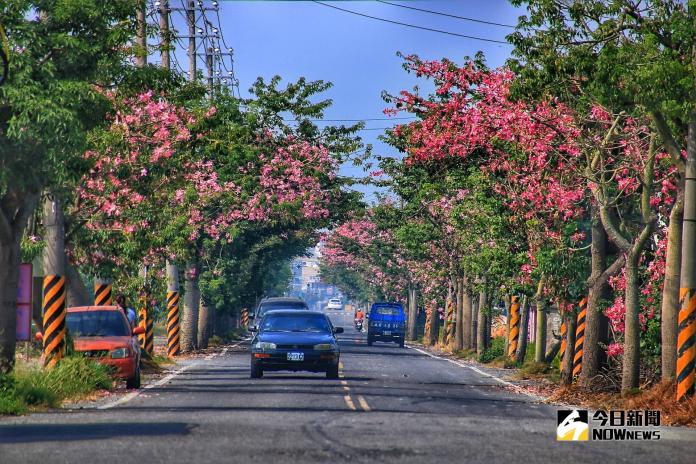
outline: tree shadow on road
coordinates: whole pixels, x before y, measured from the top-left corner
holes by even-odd
[[[198,425],[180,422],[142,423],[128,422],[128,423],[78,424],[32,424],[0,425],[0,443],[6,444],[11,443],[27,443],[53,441],[75,441],[92,440],[128,436],[136,436],[187,435]]]

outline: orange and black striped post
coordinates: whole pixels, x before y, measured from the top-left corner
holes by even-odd
[[[579,309],[577,317],[575,347],[573,362],[573,376],[579,375],[582,369],[582,359],[585,334],[587,303],[587,298],[583,298],[579,303]]]
[[[148,354],[153,355],[154,353],[154,319],[151,314],[148,314],[146,323],[145,346],[145,350]]]
[[[241,317],[240,315],[241,321],[241,323],[243,327],[248,327],[249,322],[249,318],[248,309],[244,308],[241,311]]]
[[[98,281],[94,283],[94,306],[110,306],[113,304],[112,293],[112,287],[110,283],[103,281]]]
[[[112,284],[106,281],[101,280],[97,280],[94,285],[94,294],[95,292],[94,304],[97,306],[101,306],[105,305],[108,306],[112,305]]]
[[[518,345],[520,325],[520,311],[519,296],[511,296],[510,315],[510,327],[508,347],[508,357],[515,357]]]
[[[147,298],[145,294],[142,294],[139,299],[138,320],[139,318],[138,326],[143,329],[143,333],[138,335],[139,342],[142,350],[146,351],[146,343],[147,321],[148,317],[147,306]]]
[[[565,354],[567,343],[567,329],[566,322],[562,321],[560,329],[561,341],[560,349],[559,354],[559,359],[561,360],[561,364]]]
[[[173,357],[180,354],[180,329],[179,325],[180,321],[179,316],[179,298],[180,296],[178,291],[169,291],[167,294],[167,305],[168,313],[167,322],[168,352],[167,350],[168,357]]]
[[[680,309],[678,317],[677,360],[677,391],[676,397],[679,401],[688,394],[692,393],[694,388],[694,372],[696,360],[696,289],[682,287],[680,290]]]
[[[60,359],[64,356],[66,328],[65,321],[66,314],[65,307],[65,277],[58,275],[45,275],[43,282],[43,339],[44,361],[45,366],[50,367],[54,367]]]

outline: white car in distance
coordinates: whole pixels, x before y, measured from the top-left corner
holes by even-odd
[[[342,310],[343,306],[342,302],[340,298],[332,298],[328,300],[327,309],[332,310]]]

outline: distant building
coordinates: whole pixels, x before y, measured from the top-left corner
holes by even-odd
[[[292,262],[292,279],[290,287],[290,294],[297,297],[303,298],[311,308],[319,310],[325,306],[327,300],[331,297],[341,295],[333,285],[327,285],[321,281],[319,266],[319,261],[321,253],[317,246],[310,250],[309,256],[295,258]]]

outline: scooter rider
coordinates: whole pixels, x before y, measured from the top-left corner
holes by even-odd
[[[356,313],[355,312],[354,322],[357,330],[362,330],[362,327],[364,318],[364,314],[362,311],[362,309],[358,309]]]

